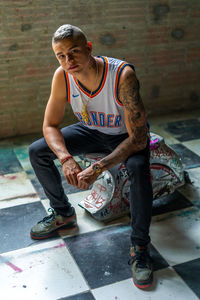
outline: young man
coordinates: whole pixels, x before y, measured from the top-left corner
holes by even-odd
[[[131,181],[131,224],[132,228],[131,241],[131,258],[134,283],[140,288],[144,288],[150,285],[153,279],[151,259],[149,255],[148,245],[150,241],[149,230],[152,207],[152,190],[149,167],[149,139],[144,107],[139,92],[139,83],[132,65],[117,59],[105,57],[92,57],[92,46],[80,29],[71,25],[62,25],[53,35],[52,44],[53,50],[60,64],[53,77],[50,97],[45,112],[43,127],[44,138],[33,143],[30,147],[30,159],[35,172],[50,202],[52,213],[36,224],[31,230],[31,237],[35,239],[42,239],[47,238],[59,230],[76,224],[75,210],[70,204],[61,184],[60,175],[53,161],[58,158],[62,165],[63,173],[68,183],[82,189],[87,189],[96,180],[100,173],[124,161]],[[104,152],[107,150],[110,154],[83,171],[72,156],[85,153]],[[71,104],[72,110],[79,120],[77,124],[71,125],[60,130],[59,126],[64,114],[67,101]]]

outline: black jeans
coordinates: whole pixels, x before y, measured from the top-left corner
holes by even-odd
[[[145,149],[130,156],[125,162],[131,182],[130,198],[131,206],[131,223],[132,229],[131,240],[133,245],[146,245],[150,242],[149,229],[151,220],[153,195],[150,177],[149,162],[149,144]],[[60,174],[53,161],[57,158],[48,146],[44,138],[42,138],[32,143],[29,149],[29,154],[31,163],[36,175],[42,186],[47,197],[50,201],[51,207],[61,214],[66,215],[72,214],[73,209],[70,204],[62,186]],[[82,154],[108,151],[112,152],[124,139],[128,137],[127,133],[120,135],[110,135],[104,134],[96,130],[89,129],[80,123],[77,123],[64,128],[61,130],[68,150],[72,156]]]

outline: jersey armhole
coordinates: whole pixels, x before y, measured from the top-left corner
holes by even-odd
[[[121,64],[118,69],[115,81],[115,98],[117,102],[120,106],[123,106],[123,104],[119,99],[119,92],[118,90],[120,77],[121,75],[121,73],[125,66],[130,66],[135,72],[135,70],[134,66],[128,63],[125,62]]]
[[[65,80],[66,88],[66,98],[69,103],[70,103],[70,86],[68,74],[64,71],[66,70],[63,70]]]

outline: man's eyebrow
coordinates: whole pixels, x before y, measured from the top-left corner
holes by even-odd
[[[67,50],[72,50],[72,49],[80,46],[77,45],[75,45],[71,47]],[[60,52],[56,53],[56,55],[64,54],[62,53],[64,52]]]
[[[58,52],[58,53],[55,54],[57,55],[64,54],[62,52]]]
[[[79,47],[79,45],[75,45],[70,48],[68,49],[70,50],[74,48]]]

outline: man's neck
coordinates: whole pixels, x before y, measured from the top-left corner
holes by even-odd
[[[87,67],[81,72],[76,75],[75,76],[76,79],[83,84],[83,86],[87,88],[88,90],[93,91],[98,88],[99,84],[99,81],[101,77],[101,64],[99,60],[98,59],[96,60],[92,55],[91,58],[88,63],[88,67]]]

